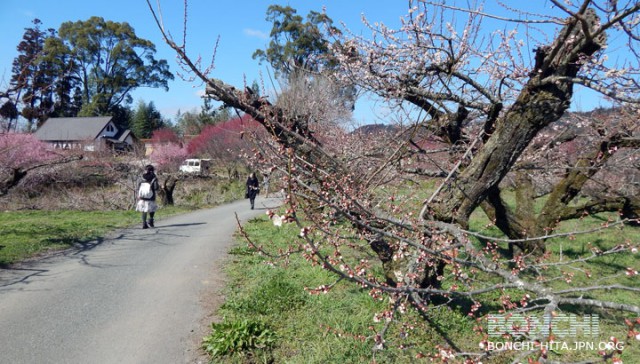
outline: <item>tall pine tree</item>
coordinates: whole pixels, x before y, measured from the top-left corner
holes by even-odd
[[[27,120],[27,131],[32,130],[34,122],[39,123],[45,120],[53,110],[53,96],[55,75],[48,62],[44,61],[44,45],[47,38],[55,35],[54,29],[41,30],[42,22],[38,19],[33,19],[33,27],[25,29],[22,41],[18,44],[17,49],[19,54],[14,60],[12,64],[11,90],[15,95],[15,100],[22,103],[21,115]]]
[[[153,131],[164,127],[166,123],[164,121],[160,112],[156,108],[153,102],[149,102],[148,104],[141,100],[138,104],[133,114],[131,125],[131,128],[136,137],[141,138],[151,138]]]

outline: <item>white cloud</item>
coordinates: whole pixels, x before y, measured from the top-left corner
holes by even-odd
[[[268,39],[268,35],[262,31],[249,28],[245,28],[243,31],[245,35],[250,36],[248,37],[253,37],[261,39]]]

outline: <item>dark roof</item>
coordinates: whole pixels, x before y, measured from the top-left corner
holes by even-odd
[[[55,141],[66,140],[70,141],[93,140],[99,137],[101,132],[112,119],[109,115],[104,117],[79,117],[57,118],[49,118],[35,133],[36,137],[43,141]]]
[[[127,137],[130,136],[134,139],[135,139],[135,137],[131,131],[132,130],[127,129],[123,131],[122,131],[119,136],[118,139],[119,142],[125,142]]]
[[[105,138],[110,142],[116,144],[126,144],[126,141],[127,137],[131,136],[134,142],[135,141],[137,140],[133,134],[129,129],[123,131],[119,131],[117,135],[115,137],[111,138]]]

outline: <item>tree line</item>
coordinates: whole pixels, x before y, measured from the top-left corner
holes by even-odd
[[[18,55],[12,63],[12,73],[8,88],[2,92],[3,103],[1,116],[6,120],[5,130],[15,129],[18,115],[26,120],[26,130],[30,131],[37,127],[49,117],[96,116],[112,115],[117,124],[124,125],[128,122],[128,105],[132,103],[131,91],[140,87],[160,87],[168,90],[168,81],[174,78],[166,61],[155,59],[155,45],[150,41],[137,36],[133,28],[126,22],[118,23],[95,16],[83,21],[63,22],[57,31],[51,28],[45,29],[39,19],[33,20],[33,27],[26,28],[22,39],[17,47]]]
[[[183,135],[197,135],[205,126],[232,118],[229,109],[217,107],[209,100],[204,100],[201,109],[180,111],[175,116],[175,123],[171,123],[169,117],[161,115],[154,103],[141,100],[134,106],[131,91],[141,87],[163,88],[168,91],[168,84],[174,77],[166,60],[155,58],[156,48],[152,42],[137,36],[132,26],[125,22],[118,23],[95,16],[85,21],[67,22],[60,25],[59,29],[45,28],[41,20],[33,19],[31,27],[26,28],[22,39],[16,48],[18,54],[12,63],[11,77],[6,88],[0,91],[0,115],[3,131],[17,130],[19,117],[27,124],[21,130],[28,132],[35,130],[49,117],[103,116],[110,115],[118,126],[131,129],[138,138],[150,138],[154,130],[169,127]]]

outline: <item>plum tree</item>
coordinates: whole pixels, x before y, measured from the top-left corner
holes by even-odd
[[[541,158],[556,134],[544,141],[546,132],[566,116],[577,86],[600,93],[630,115],[636,115],[640,98],[638,57],[640,4],[632,2],[550,0],[553,10],[537,13],[505,7],[512,17],[485,12],[483,5],[465,8],[432,1],[412,1],[399,29],[366,22],[373,34],[367,37],[347,31],[337,33],[330,52],[337,65],[332,76],[342,84],[350,83],[380,96],[406,116],[396,135],[374,134],[354,135],[334,124],[294,111],[300,104],[273,103],[213,78],[191,60],[185,47],[175,43],[156,16],[166,43],[174,49],[186,68],[206,84],[206,95],[248,114],[270,133],[271,138],[256,141],[260,147],[254,158],[286,175],[288,211],[277,220],[296,222],[300,227],[302,254],[311,262],[369,290],[372,297],[389,296],[393,307],[380,315],[391,322],[411,303],[426,320],[432,306],[465,300],[468,315],[484,315],[483,306],[499,307],[501,313],[541,312],[547,316],[567,306],[640,314],[640,306],[613,295],[585,296],[610,291],[637,292],[638,266],[612,268],[608,276],[578,284],[571,278],[579,271],[590,277],[588,266],[605,256],[633,254],[639,249],[636,241],[625,241],[603,248],[587,246],[584,253],[567,259],[545,248],[550,238],[573,238],[581,229],[566,232],[554,231],[559,221],[603,211],[620,211],[622,215],[589,230],[602,230],[632,222],[638,201],[628,196],[608,201],[593,193],[585,198],[585,187],[620,148],[638,149],[635,117],[598,124],[574,163],[554,178],[541,213],[535,214],[528,174],[523,174],[528,159]],[[493,354],[487,351],[469,353],[450,344],[431,357],[445,362],[457,356],[469,362],[482,361]],[[473,229],[470,222],[472,213],[482,208],[505,237],[488,236]],[[426,161],[439,170],[435,187],[424,180],[414,182],[424,174],[406,172],[421,170]],[[505,201],[507,177],[517,181],[515,208]],[[616,54],[620,65],[608,59],[617,49],[607,43],[623,39],[628,53]],[[448,158],[434,158],[435,152],[424,147],[431,139],[442,145]],[[548,352],[542,349],[532,351],[529,361],[546,360]],[[397,189],[410,178],[419,190],[408,193]],[[501,244],[518,244],[522,249],[509,254],[499,249]],[[384,348],[384,330],[375,337],[375,348]],[[616,358],[617,350],[600,353],[600,359]],[[326,293],[333,285],[325,285],[314,291]],[[523,45],[535,46],[528,58]],[[490,291],[500,296],[498,300],[485,298]],[[630,320],[629,335],[636,331]],[[384,275],[375,272],[380,264]]]

